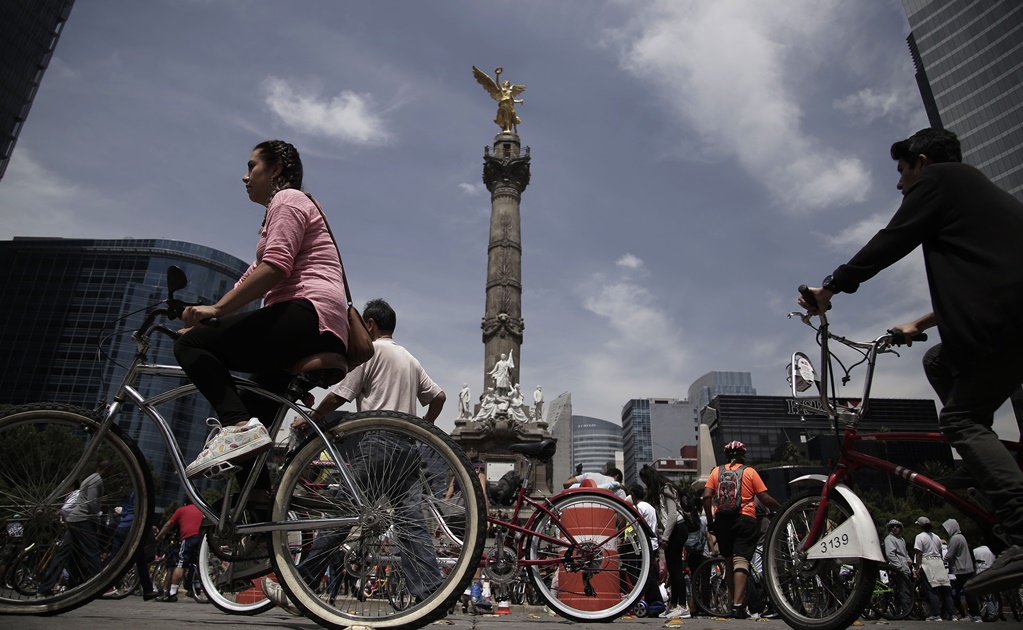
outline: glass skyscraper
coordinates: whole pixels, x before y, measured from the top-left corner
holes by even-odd
[[[175,296],[185,300],[212,303],[231,288],[248,266],[244,261],[208,247],[177,241],[153,239],[98,240],[21,237],[0,242],[0,345],[0,405],[34,402],[61,402],[93,410],[108,402],[137,349],[129,334],[141,324],[147,311],[166,297],[166,270],[173,264],[183,269],[190,285]],[[123,412],[118,423],[136,440],[162,484],[157,506],[180,499],[180,488],[162,439],[147,417],[130,407]],[[202,450],[208,429],[203,420],[214,413],[204,398],[196,393],[160,407],[160,412],[170,423],[186,460]],[[154,334],[148,361],[152,363],[176,365],[170,338]],[[149,376],[137,385],[144,396],[179,385],[182,379]]]
[[[572,416],[572,469],[581,464],[583,472],[601,472],[607,462],[615,462],[617,453],[622,451],[622,427],[615,423],[596,418],[584,416]]]
[[[1016,0],[902,0],[912,32],[907,40],[917,72],[917,81],[931,126],[951,130],[959,136],[963,147],[963,161],[978,168],[1001,187],[1023,201],[1023,3]]]
[[[0,5],[0,91],[0,179],[2,179],[20,131],[25,121],[45,71],[48,66],[62,30],[70,13],[75,0],[4,0]]]

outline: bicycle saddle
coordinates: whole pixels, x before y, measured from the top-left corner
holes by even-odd
[[[336,352],[323,352],[310,355],[294,363],[287,371],[294,376],[301,375],[315,386],[327,388],[341,381],[348,372],[348,364],[344,355]]]
[[[522,454],[528,457],[545,462],[551,459],[556,452],[557,445],[557,441],[552,439],[547,439],[539,442],[531,443],[523,443],[513,444],[508,447],[509,451]]]

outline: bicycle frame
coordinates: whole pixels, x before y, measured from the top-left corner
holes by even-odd
[[[168,423],[155,407],[198,391],[196,386],[190,383],[146,398],[135,388],[139,378],[146,376],[167,376],[187,379],[187,374],[178,366],[151,364],[147,362],[151,333],[160,332],[173,337],[176,333],[162,326],[152,324],[157,317],[169,315],[169,309],[156,309],[151,311],[142,326],[131,335],[137,345],[136,354],[111,402],[106,408],[103,421],[72,471],[57,488],[66,487],[83,472],[86,463],[91,459],[125,403],[134,404],[156,425],[187,495],[221,535],[331,528],[358,523],[356,518],[316,519],[238,524],[256,481],[257,475],[249,475],[232,509],[226,494],[219,514],[205,500],[185,474],[185,461]],[[235,382],[239,389],[252,392],[276,402],[280,405],[278,412],[268,430],[271,435],[277,435],[289,410],[304,417],[335,463],[342,460],[321,426],[292,401],[262,388],[254,382],[234,376]],[[337,467],[347,488],[361,505],[366,500],[344,465]],[[268,451],[254,458],[254,470],[261,470],[269,456]],[[55,489],[47,501],[56,501],[61,492]]]
[[[797,391],[797,353],[793,354],[790,370],[793,397],[805,423],[805,414],[824,415],[832,422],[840,448],[840,454],[829,475],[809,475],[792,480],[793,485],[810,480],[823,482],[821,501],[808,534],[799,549],[810,559],[823,558],[864,558],[884,562],[877,531],[866,507],[844,482],[855,472],[863,468],[875,470],[904,479],[909,483],[942,498],[999,535],[999,518],[966,497],[949,490],[941,484],[918,472],[857,450],[861,443],[910,442],[947,443],[941,432],[887,432],[857,433],[857,424],[869,410],[869,398],[877,357],[892,345],[891,334],[884,335],[869,343],[857,342],[830,334],[826,315],[821,314],[818,336],[821,347],[820,398],[799,398]],[[835,340],[863,353],[866,370],[860,406],[853,410],[837,405],[830,361],[829,340]],[[826,540],[819,539],[827,523],[827,511],[833,494],[836,490],[852,508],[853,517],[831,532]],[[805,323],[813,328],[808,314],[795,312],[788,317],[798,316]],[[1021,445],[1003,440],[1003,444],[1011,451],[1018,451]]]

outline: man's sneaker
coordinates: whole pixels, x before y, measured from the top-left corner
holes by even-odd
[[[926,623],[927,622],[933,622],[940,621],[942,620],[940,616],[936,615],[931,615],[925,618]]]
[[[273,443],[266,429],[257,418],[251,418],[246,425],[222,427],[216,419],[210,418],[206,423],[214,428],[206,442],[205,448],[193,462],[186,467],[186,476],[190,479],[198,478],[212,468],[223,463],[241,461],[255,456],[271,448]]]
[[[978,574],[968,581],[965,589],[977,596],[992,594],[1011,590],[1023,581],[1023,548],[1019,545],[1013,545],[1001,553],[992,564],[991,567]]]
[[[157,601],[171,603],[175,603],[179,600],[177,594],[172,595],[166,594],[157,598]]]
[[[660,618],[667,618],[671,619],[675,618],[679,618],[681,611],[681,606],[676,606],[676,607],[666,610],[657,616]]]
[[[284,592],[282,587],[275,581],[265,576],[261,581],[261,588],[268,599],[278,607],[291,614],[297,616],[302,616],[302,612],[295,607]]]
[[[745,606],[733,606],[732,611],[731,618],[736,619],[748,619],[749,617]]]

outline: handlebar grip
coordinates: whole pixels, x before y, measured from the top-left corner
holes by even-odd
[[[905,345],[907,342],[905,335],[901,330],[894,328],[887,331],[892,337],[892,343],[895,345]],[[910,342],[922,342],[927,341],[928,337],[927,333],[919,333],[907,340]]]
[[[798,291],[807,303],[814,307],[818,307],[817,306],[816,298],[807,285],[803,284],[798,287]]]

